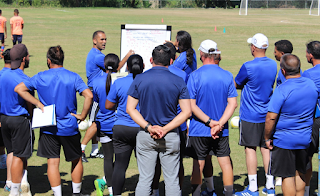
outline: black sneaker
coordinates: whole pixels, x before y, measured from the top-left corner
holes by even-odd
[[[87,159],[84,151],[82,151],[82,155],[81,159],[82,157],[82,162],[88,162],[88,160]]]
[[[90,157],[91,158],[102,158],[103,160],[104,156],[102,153],[98,152],[97,154],[92,154],[91,152]]]

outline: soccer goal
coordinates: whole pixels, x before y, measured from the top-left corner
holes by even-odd
[[[320,4],[319,2],[320,0],[312,0],[310,7],[309,14],[309,15],[313,15],[318,16],[320,15]]]

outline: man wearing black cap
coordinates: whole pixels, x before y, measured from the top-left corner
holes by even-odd
[[[23,195],[31,196],[30,187],[27,181],[26,159],[32,156],[34,136],[30,126],[30,111],[32,111],[32,106],[18,95],[14,90],[15,86],[27,79],[29,79],[29,77],[23,73],[24,68],[27,68],[29,64],[29,56],[27,48],[24,44],[19,44],[14,46],[10,51],[11,65],[11,70],[6,71],[0,78],[0,94],[6,96],[1,98],[1,118],[2,134],[6,148],[8,153],[13,153],[13,157],[11,165],[11,172],[12,180],[10,196],[16,196],[20,195],[19,189],[21,189]]]

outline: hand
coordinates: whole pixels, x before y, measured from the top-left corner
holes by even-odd
[[[82,117],[81,114],[77,114],[71,113],[71,115],[75,117],[79,120],[81,121],[85,120],[85,117]]]
[[[266,145],[269,150],[272,150],[273,148],[273,140],[269,139],[265,141]]]
[[[40,110],[41,108],[41,110],[44,114],[44,106],[39,100],[38,103],[37,102],[36,107],[38,107]]]
[[[134,54],[135,54],[134,50],[131,50],[131,48],[127,54],[129,56],[133,55]]]
[[[11,35],[11,40],[13,40],[13,35]]]
[[[8,38],[7,37],[7,35],[5,35],[4,39]]]
[[[219,125],[215,125],[215,126],[211,128],[211,135],[213,139],[215,139],[219,138],[219,135],[218,135],[222,130],[223,127],[218,124]]]
[[[212,128],[215,126],[220,125],[219,121],[216,121],[211,119],[210,124],[209,122],[209,127]]]
[[[153,125],[155,126],[148,127],[148,130],[150,134],[153,139],[160,139],[164,136],[164,132],[163,127],[162,127],[158,125]]]

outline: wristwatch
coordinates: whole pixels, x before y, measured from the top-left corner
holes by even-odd
[[[144,129],[147,133],[148,131],[148,127],[152,124],[148,122],[148,123],[145,127]]]
[[[209,119],[205,124],[206,126],[210,126],[209,125],[212,119],[209,117]]]

